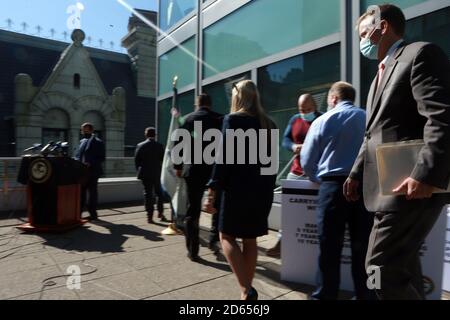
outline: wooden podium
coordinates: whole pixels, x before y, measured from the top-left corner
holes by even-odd
[[[17,228],[27,232],[46,232],[53,233],[65,232],[81,225],[87,221],[82,220],[80,206],[81,180],[85,171],[81,163],[68,157],[53,157],[32,156],[28,157],[23,157],[18,179],[20,183],[27,184],[27,203],[28,223],[22,225]]]

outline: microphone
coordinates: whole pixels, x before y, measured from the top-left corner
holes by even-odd
[[[63,142],[59,141],[58,142],[54,144],[52,148],[51,147],[50,152],[56,152],[54,151],[58,149],[61,148],[61,143]]]
[[[28,148],[24,150],[23,151],[23,152],[27,152],[34,151],[42,147],[42,144],[34,144],[33,146]]]
[[[41,149],[40,153],[44,154],[48,154],[46,153],[50,152],[50,149],[55,143],[52,141],[50,141],[45,147]]]

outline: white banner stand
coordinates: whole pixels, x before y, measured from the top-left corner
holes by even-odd
[[[447,220],[446,241],[445,250],[444,263],[444,275],[443,288],[445,291],[450,292],[450,205],[447,210]]]
[[[319,249],[317,230],[316,210],[318,195],[318,185],[311,182],[302,180],[297,181],[285,180],[281,182],[283,187],[282,202],[282,222],[283,238],[281,252],[282,261],[281,274],[282,280],[315,286]],[[422,265],[428,299],[441,300],[444,263],[436,263],[442,261],[445,248],[445,233],[447,221],[447,214],[442,214],[427,239],[422,250]],[[353,291],[353,283],[351,275],[351,256],[349,236],[346,234],[342,256],[341,275],[341,289]],[[444,287],[449,286],[448,275]],[[450,268],[448,262],[445,268]]]

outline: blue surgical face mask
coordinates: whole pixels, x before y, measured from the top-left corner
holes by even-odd
[[[365,38],[361,39],[360,44],[360,50],[363,56],[371,60],[378,60],[379,44],[381,42],[381,37],[380,39],[378,43],[378,44],[373,44],[370,40],[372,36],[378,29],[379,31],[378,27],[374,27],[376,28]]]
[[[311,113],[304,114],[302,113],[300,114],[302,119],[308,122],[312,122],[316,119],[316,115],[315,112],[311,112]]]
[[[373,45],[371,41],[369,38],[365,38],[361,40],[360,45],[360,50],[363,56],[371,60],[377,60],[378,58],[378,54],[379,46],[374,44]]]

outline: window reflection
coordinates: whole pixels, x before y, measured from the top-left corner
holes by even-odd
[[[276,123],[280,130],[280,169],[284,168],[292,157],[292,153],[282,148],[281,143],[282,136],[287,125],[292,116],[298,113],[297,102],[300,95],[306,93],[312,94],[318,106],[320,111],[326,111],[327,107],[327,94],[329,89],[333,83],[340,80],[340,45],[336,44],[324,48],[278,62],[259,69],[258,72],[258,86],[260,90],[262,103],[269,115]]]
[[[160,0],[160,28],[164,31],[169,29],[176,24],[176,23],[196,9],[197,0]]]
[[[224,80],[211,84],[207,86],[203,87],[203,92],[211,96],[213,103],[213,110],[217,112],[222,114],[226,114],[230,113],[231,103],[232,88],[235,83],[242,80],[250,79],[250,73],[245,73],[240,75]]]

